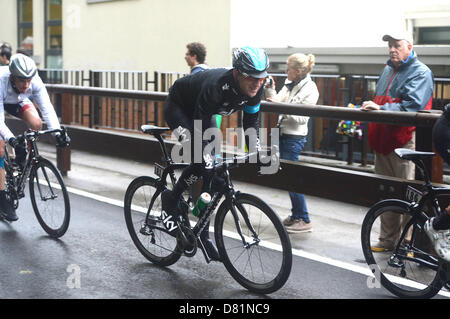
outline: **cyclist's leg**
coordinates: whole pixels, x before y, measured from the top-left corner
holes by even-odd
[[[450,110],[450,104],[444,108],[444,113],[439,119],[436,123],[433,128],[433,140],[435,148],[437,152],[443,159],[446,163],[450,165],[450,122],[447,118],[446,115],[450,117],[448,113]],[[436,230],[444,230],[450,228],[450,205],[446,209],[447,214],[442,214],[434,219],[433,224],[433,228]]]
[[[35,106],[29,99],[25,99],[25,100],[17,104],[5,104],[5,110],[10,114],[25,121],[30,128],[34,130],[40,130],[42,126],[42,122],[37,111]],[[20,165],[23,169],[26,157],[26,150],[24,145],[20,144],[15,148],[15,153],[16,163]]]
[[[429,220],[425,224],[425,229],[427,234],[433,243],[435,251],[439,254],[440,257],[450,262],[450,206],[448,206],[443,213]],[[445,111],[433,128],[433,140],[436,151],[444,160],[448,165],[450,162],[450,155],[449,151],[450,145],[450,122],[446,116],[449,109],[445,106]]]
[[[19,114],[19,117],[25,121],[29,126],[31,129],[36,130],[41,130],[42,126],[42,122],[35,106],[29,101],[25,102],[26,101],[22,102],[20,106],[21,106]]]
[[[5,149],[5,141],[0,137],[0,212],[4,218],[10,221],[16,221],[18,218],[15,212],[15,210],[11,202],[7,198],[5,188],[5,180],[6,175],[4,163]]]
[[[4,163],[5,151],[5,143],[4,139],[0,138],[0,191],[4,191],[5,189],[5,177],[6,175]]]

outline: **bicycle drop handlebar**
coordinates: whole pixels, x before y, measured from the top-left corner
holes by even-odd
[[[15,137],[19,140],[29,139],[35,137],[36,137],[47,134],[56,133],[66,134],[66,130],[63,126],[61,129],[57,129],[45,130],[35,131],[31,129],[30,129],[26,131],[22,134],[16,136],[18,137]]]

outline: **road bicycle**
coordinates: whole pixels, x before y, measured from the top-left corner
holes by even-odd
[[[211,191],[211,203],[199,217],[196,223],[189,220],[194,203],[192,196],[188,194],[181,202],[182,213],[176,223],[180,230],[176,238],[171,236],[163,224],[164,215],[161,210],[161,193],[176,183],[175,170],[187,167],[189,163],[174,163],[168,154],[162,134],[170,128],[142,125],[142,132],[154,135],[160,144],[164,158],[165,167],[155,163],[155,173],[158,177],[144,176],[138,177],[131,182],[126,192],[124,203],[124,214],[128,230],[133,241],[140,253],[155,265],[168,266],[178,261],[181,256],[194,257],[199,247],[207,263],[212,261],[199,236],[208,224],[215,210],[214,227],[214,237],[221,260],[232,277],[240,284],[252,292],[266,294],[271,293],[281,288],[287,282],[292,266],[292,250],[288,235],[278,215],[261,199],[253,195],[239,192],[235,190],[230,178],[229,170],[242,164],[251,154],[224,159],[215,165],[214,174],[222,183]],[[166,182],[169,175],[171,186]],[[216,209],[223,197],[224,199],[216,211]]]
[[[19,200],[25,196],[25,189],[28,178],[29,180],[29,195],[31,199],[33,209],[39,223],[47,234],[54,238],[58,238],[64,235],[68,229],[70,218],[70,203],[68,193],[62,177],[59,171],[51,162],[40,155],[38,150],[37,141],[40,136],[53,133],[57,133],[66,134],[65,128],[52,130],[34,131],[30,129],[15,137],[22,144],[26,143],[27,156],[25,163],[22,168],[8,152],[8,147],[5,148],[5,167],[6,175],[5,188],[7,200],[11,202],[14,208],[17,209],[19,205]]]
[[[361,236],[362,249],[367,263],[378,281],[389,291],[399,297],[406,298],[430,298],[436,295],[444,285],[449,290],[450,271],[449,263],[439,258],[434,251],[433,246],[424,229],[424,225],[427,220],[445,212],[438,199],[450,196],[450,188],[434,187],[423,161],[434,156],[433,152],[420,152],[407,149],[396,149],[395,152],[401,159],[413,161],[423,176],[424,182],[420,191],[408,184],[406,192],[406,200],[394,199],[388,199],[380,201],[373,205],[366,215],[362,225]],[[387,218],[397,216],[402,220],[398,230],[399,235],[391,250],[383,252],[372,251],[372,247],[379,240],[381,223],[381,218]]]

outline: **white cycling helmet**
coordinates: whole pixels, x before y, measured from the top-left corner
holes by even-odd
[[[37,68],[35,62],[29,57],[23,54],[18,53],[12,56],[10,61],[9,68],[10,71],[13,76],[23,79],[29,79],[33,77],[36,73],[37,72]]]

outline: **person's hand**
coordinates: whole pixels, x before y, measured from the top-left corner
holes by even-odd
[[[68,137],[67,132],[62,133],[64,134],[58,134],[54,137],[56,137],[57,145],[59,147],[66,147],[70,145],[71,140],[69,136]]]
[[[275,82],[272,76],[267,76],[269,77],[266,77],[264,85],[264,88],[268,89],[269,88],[275,89]]]
[[[360,110],[364,111],[379,110],[380,110],[380,105],[377,104],[372,101],[367,101],[363,102],[360,108]]]
[[[17,138],[15,137],[11,137],[8,141],[9,145],[13,148],[16,148],[19,144],[19,142]]]

